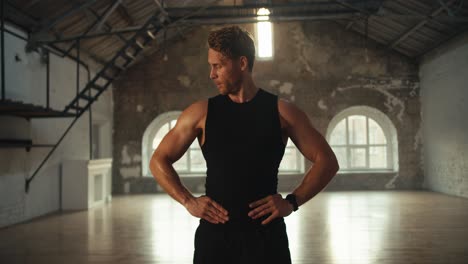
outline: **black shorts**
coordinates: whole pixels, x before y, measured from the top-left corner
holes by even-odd
[[[193,264],[209,264],[213,263],[220,264],[251,264],[249,263],[261,264],[266,263],[287,264],[291,263],[288,238],[284,221],[279,221],[274,223],[273,222],[264,227],[250,230],[213,228],[213,226],[201,223],[197,228],[195,234],[195,248],[193,260]]]

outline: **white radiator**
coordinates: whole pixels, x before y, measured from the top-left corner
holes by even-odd
[[[62,203],[62,210],[71,210],[88,209],[97,206],[103,205],[104,203],[111,202],[112,197],[111,194],[112,179],[111,175],[112,159],[99,159],[97,160],[68,160],[63,162],[62,167],[62,177],[61,184],[62,190],[61,195]]]

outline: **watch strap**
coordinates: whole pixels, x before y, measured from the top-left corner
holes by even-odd
[[[296,199],[296,195],[292,194],[288,194],[285,199],[293,205],[293,211],[297,211],[298,209],[298,204]]]

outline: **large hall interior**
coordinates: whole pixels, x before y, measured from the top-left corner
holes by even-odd
[[[207,38],[212,31],[235,24],[251,33],[256,50],[252,77],[256,86],[298,107],[329,145],[338,160],[339,170],[320,192],[285,218],[292,264],[467,264],[468,259],[468,3],[463,0],[88,0],[1,0],[0,194],[0,264],[111,263],[192,264],[194,253],[194,237],[200,218],[193,216],[159,184],[151,170],[152,156],[166,135],[173,130],[184,110],[197,101],[219,95],[210,73]],[[184,187],[197,197],[206,195],[207,168],[201,143],[195,139],[172,165]],[[304,183],[305,176],[319,161],[309,160],[290,138],[278,169],[277,191],[283,198]]]

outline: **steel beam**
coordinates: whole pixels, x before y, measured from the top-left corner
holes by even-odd
[[[322,20],[348,19],[350,19],[356,15],[356,12],[341,12],[343,13],[327,14],[306,15],[298,16],[274,16],[270,15],[268,21],[273,22],[282,22],[299,21]],[[247,17],[243,17],[221,18],[212,18],[190,19],[186,20],[187,23],[194,25],[201,25],[214,24],[218,25],[223,24],[234,24],[255,23],[259,21],[256,16],[251,16]]]
[[[87,13],[89,16],[91,12],[96,18],[96,19],[81,35],[81,36],[85,36],[96,27],[96,26],[100,20],[101,16],[100,16],[96,14],[91,11],[87,10]],[[67,49],[66,54],[68,54],[75,46],[76,42],[73,42],[71,46]],[[106,13],[110,10],[112,6],[110,6],[103,12]],[[84,39],[82,38],[84,37],[80,38],[79,39]],[[77,39],[79,38],[75,38]]]
[[[135,20],[129,12],[127,6],[127,5],[124,0],[122,0],[121,3],[122,4],[118,6],[117,11],[120,16],[126,21],[129,26],[131,26],[135,25]]]
[[[87,8],[96,2],[96,0],[89,0],[83,3],[75,4],[74,6],[58,16],[54,18],[47,20],[40,24],[43,26],[39,29],[34,31],[39,32],[45,32],[56,25],[57,24],[64,19],[79,12],[83,9]]]
[[[409,37],[409,36],[429,22],[430,22],[432,18],[438,16],[444,9],[443,5],[437,9],[432,12],[431,13],[428,18],[424,19],[401,35],[396,39],[395,40],[388,44],[388,47],[393,49],[395,47],[402,41]],[[456,1],[457,0],[450,0],[446,5],[450,5]]]
[[[421,53],[413,57],[415,58],[418,60],[419,60],[426,54],[436,49],[442,45],[442,44],[455,38],[459,35],[464,33],[468,33],[468,27],[466,27],[462,29],[454,33],[453,33],[446,37],[436,42],[435,44],[421,52]]]
[[[94,18],[100,19],[99,13],[98,15],[97,12],[90,8],[88,10],[89,14],[90,13],[94,16],[96,17]],[[107,23],[108,22],[104,22],[104,24],[107,28],[107,31],[112,31],[112,26]],[[126,39],[122,38],[121,36],[117,35],[117,36],[121,41],[126,42]]]
[[[100,31],[103,25],[108,18],[113,12],[121,3],[121,0],[115,0],[111,5],[109,9],[108,9],[100,19],[97,26],[97,31]]]
[[[5,17],[7,18],[14,23],[18,25],[24,29],[28,29],[27,31],[34,27],[39,27],[39,22],[34,18],[27,15],[19,8],[12,3],[6,0],[2,0],[2,2],[4,2],[5,13]]]

